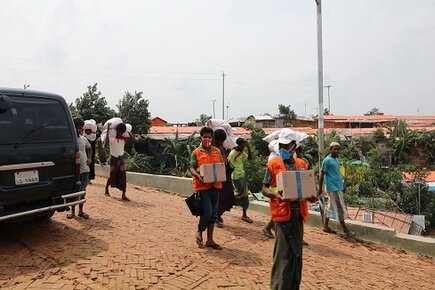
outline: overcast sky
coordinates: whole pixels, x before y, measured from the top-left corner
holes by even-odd
[[[199,117],[200,113],[212,114],[212,100],[216,99],[216,116],[222,117],[222,72],[226,72],[225,85],[225,105],[229,105],[229,117],[277,113],[278,104],[292,105],[298,115],[316,114],[318,96],[317,85],[317,61],[316,8],[314,0],[213,0],[141,0],[135,1],[83,0],[21,1],[1,1],[0,20],[0,87],[22,87],[27,83],[33,89],[60,93],[70,103],[85,92],[88,86],[96,82],[110,106],[114,108],[125,91],[143,91],[150,104],[151,114],[172,122],[190,121]],[[375,106],[387,114],[435,115],[435,0],[323,0],[323,30],[324,84],[330,84],[331,110],[333,114],[363,114]],[[329,102],[325,91],[325,106]]]

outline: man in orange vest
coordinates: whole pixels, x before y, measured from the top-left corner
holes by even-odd
[[[308,208],[306,200],[295,201],[283,199],[280,192],[276,188],[277,184],[276,177],[280,172],[285,171],[306,170],[309,166],[301,159],[293,156],[296,144],[290,135],[278,139],[279,145],[279,155],[272,159],[267,164],[267,170],[263,182],[262,194],[270,198],[269,202],[272,219],[276,225],[275,243],[273,255],[273,262],[270,287],[275,290],[294,289],[299,289],[302,275],[302,258],[303,236],[303,222],[306,222],[308,218]],[[309,201],[314,201],[317,199],[313,196]]]
[[[189,169],[193,179],[193,185],[194,191],[200,193],[202,203],[203,213],[200,218],[196,235],[196,242],[200,248],[203,246],[203,239],[202,234],[207,228],[207,240],[205,246],[215,249],[220,250],[223,248],[215,242],[213,238],[214,227],[217,220],[219,194],[222,187],[222,182],[208,183],[204,183],[203,179],[198,172],[199,167],[204,164],[218,163],[223,162],[220,150],[216,147],[212,146],[213,133],[213,129],[208,127],[204,127],[200,130],[201,142],[199,147],[192,151]]]

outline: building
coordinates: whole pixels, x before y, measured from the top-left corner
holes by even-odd
[[[151,126],[155,127],[158,126],[165,126],[169,123],[168,122],[159,117],[155,117],[151,119]]]

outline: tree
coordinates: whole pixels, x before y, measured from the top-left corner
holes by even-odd
[[[373,108],[363,115],[367,116],[382,115],[384,115],[384,113],[379,110],[380,109],[373,107],[375,108]]]
[[[296,119],[297,116],[295,112],[291,107],[290,105],[286,106],[282,104],[279,104],[278,106],[279,114],[284,116],[284,126],[290,126],[292,121],[292,120]]]
[[[99,123],[102,119],[107,119],[112,117],[116,115],[116,112],[108,106],[105,98],[101,96],[101,91],[98,91],[96,82],[94,85],[86,87],[89,89],[80,97],[75,100],[75,106],[72,104],[68,105],[73,116],[82,118],[84,120],[93,119]]]
[[[143,98],[143,91],[131,93],[128,91],[126,91],[123,97],[118,103],[117,107],[119,111],[119,114],[125,123],[130,123],[133,128],[133,133],[146,134],[151,126],[151,122],[150,113],[148,109],[149,105],[149,101]]]
[[[206,114],[201,114],[198,120],[197,118],[194,122],[197,126],[204,126],[208,120],[212,119],[212,116],[210,116]]]

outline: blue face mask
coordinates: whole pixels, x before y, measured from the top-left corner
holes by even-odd
[[[284,149],[280,149],[279,152],[279,154],[282,160],[287,160],[291,158],[293,154],[294,153],[291,153],[288,151]]]

